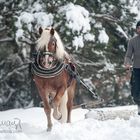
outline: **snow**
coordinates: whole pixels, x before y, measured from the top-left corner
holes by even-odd
[[[96,28],[100,28],[98,29],[102,28],[102,26],[101,22],[96,22],[94,26]]]
[[[61,7],[61,11],[65,11],[66,13],[66,15],[67,23],[66,23],[68,28],[72,29],[73,32],[78,31],[79,34],[81,30],[84,34],[85,33],[90,30],[91,30],[89,15],[89,12],[83,7],[79,5],[75,5],[72,3],[70,3],[68,4],[62,8]]]
[[[3,140],[119,140],[117,139],[124,140],[139,140],[140,135],[139,131],[140,127],[140,118],[136,113],[136,106],[127,106],[123,107],[105,108],[86,110],[88,109],[80,109],[80,108],[72,110],[72,123],[67,124],[67,123],[62,124],[58,122],[55,120],[53,120],[53,127],[51,132],[47,132],[46,130],[47,126],[47,122],[45,114],[43,108],[38,108],[20,109],[16,109],[5,111],[1,111],[0,114],[0,139]],[[101,116],[97,114],[102,114],[102,117],[108,116],[109,117],[101,121],[100,117]],[[113,113],[115,114],[114,118],[110,117]],[[127,118],[124,118],[124,117],[126,113]]]
[[[115,64],[113,64],[109,61],[111,60],[107,60],[106,57],[102,56],[104,57],[103,64],[105,65],[103,69],[103,71],[115,71]],[[100,71],[102,71],[101,69]]]
[[[84,78],[83,80],[85,84],[86,82],[86,84],[92,92],[95,88],[95,86],[93,84],[91,76],[90,78]]]
[[[32,14],[34,12],[41,12],[42,10],[43,5],[41,5],[37,2],[36,1],[33,5],[33,6],[30,7],[31,9]]]
[[[130,5],[127,7],[129,8],[131,13],[133,13],[137,15],[136,18],[136,22],[139,20],[140,20],[140,11],[139,13],[140,7],[139,8],[140,4],[140,1],[138,0],[131,0],[129,1]],[[134,23],[134,26],[133,28],[137,27],[135,25],[136,23]]]
[[[84,35],[85,40],[90,41],[95,41],[95,35],[88,33]]]
[[[104,28],[103,29],[99,31],[99,35],[98,38],[100,43],[104,43],[107,44],[109,40],[109,36],[107,34]]]
[[[69,30],[67,31],[67,35],[71,35],[71,33],[73,34],[72,41],[72,45],[75,46],[75,50],[78,50],[78,48],[83,48],[85,45],[85,41],[90,41],[95,42],[95,35],[90,33],[92,27],[91,27],[93,22],[94,24],[94,28],[100,29],[99,30],[99,34],[98,39],[99,43],[108,44],[109,40],[109,36],[107,34],[105,30],[102,26],[101,22],[99,22],[92,18],[92,15],[96,14],[94,13],[89,13],[89,11],[85,8],[79,5],[74,4],[70,2],[70,3],[67,4],[63,6],[59,7],[58,14],[64,17],[65,19],[65,25]],[[20,45],[19,41],[21,29],[24,36],[25,34],[26,36],[25,29],[25,24],[29,31],[32,31],[33,24],[31,23],[35,23],[37,27],[37,29],[41,26],[44,28],[48,27],[53,25],[53,23],[57,24],[54,20],[55,16],[51,13],[49,13],[43,12],[46,10],[44,5],[42,4],[40,0],[38,0],[31,6],[29,5],[27,9],[26,8],[24,12],[21,12],[17,18],[17,20],[15,23],[15,27],[17,28],[16,39],[17,43]],[[130,0],[128,6],[126,5],[125,4],[126,8],[130,9],[130,12],[135,14],[137,15],[136,20],[140,20],[140,11],[139,13],[140,5],[139,7],[140,3],[138,0]],[[101,5],[101,10],[103,13],[107,11],[112,11],[113,8],[114,10],[114,6],[112,5],[107,6],[106,2],[101,4],[101,1],[99,0],[98,1]],[[117,29],[125,38],[129,38],[125,32],[121,27],[120,25],[117,25]],[[123,11],[123,16],[120,18],[125,18],[127,15],[127,13]],[[127,3],[127,1],[125,0],[121,0],[119,1],[123,4]],[[135,28],[135,24],[134,22],[133,28]]]
[[[43,27],[44,28],[52,25],[53,21],[53,15],[51,14],[47,14],[44,12],[37,12],[39,13],[35,13],[34,16],[35,20],[37,21],[37,25]]]
[[[26,24],[29,31],[31,31],[32,23],[36,21],[38,26],[46,27],[50,26],[53,22],[53,15],[51,14],[47,14],[44,12],[31,13],[27,12],[22,12],[18,18],[17,22],[15,24],[16,27],[21,28],[22,28],[22,25]]]
[[[117,30],[121,33],[122,33],[123,36],[127,39],[128,39],[128,37],[124,31],[121,27],[122,26],[117,25],[116,31]]]
[[[126,4],[126,0],[121,0],[119,1],[123,4]]]
[[[64,14],[66,22],[65,23],[66,27],[72,31],[73,35],[72,43],[76,50],[80,47],[80,48],[84,47],[84,41],[90,41],[94,42],[95,40],[95,35],[94,35],[90,33],[91,29],[91,20],[90,13],[83,7],[79,5],[76,5],[72,3],[67,4],[67,5],[60,7],[60,10],[58,10],[58,13],[62,15],[62,13]],[[19,40],[21,36],[20,32],[21,34],[22,32],[22,36],[26,36],[27,33],[24,33],[28,31],[25,31],[27,30],[31,32],[33,28],[33,24],[31,23],[36,23],[37,30],[40,26],[44,28],[45,28],[52,25],[54,21],[54,16],[53,14],[44,12],[45,7],[44,9],[43,5],[39,4],[39,2],[35,2],[32,7],[30,6],[23,12],[21,12],[17,18],[17,21],[15,22],[15,26],[17,29],[16,36],[16,40],[19,45],[20,45],[20,41]],[[67,32],[67,36],[69,34],[71,34],[71,32]],[[27,29],[25,30],[25,26]],[[104,39],[106,37],[105,35]]]
[[[73,46],[75,46],[77,51],[78,47],[82,47],[80,48],[84,47],[83,37],[81,36],[75,36],[73,40]]]
[[[65,15],[66,23],[65,23],[67,27],[68,28],[72,31],[73,35],[73,41],[72,39],[73,46],[75,46],[76,51],[80,46],[80,48],[84,47],[84,40],[91,41],[95,41],[95,37],[94,35],[90,33],[91,29],[91,25],[90,24],[91,20],[89,15],[90,15],[88,11],[83,7],[79,5],[76,5],[72,3],[70,3],[66,5],[61,7],[59,11],[59,13],[63,13]],[[68,33],[67,34],[68,36]]]
[[[120,49],[124,52],[126,52],[125,46],[124,45],[120,45],[118,46],[119,48]]]
[[[16,33],[16,38],[15,38],[17,43],[20,44],[22,43],[18,40],[21,38],[23,38],[24,30],[22,29],[18,29]],[[17,24],[18,24],[18,23],[17,22]]]
[[[27,31],[26,31],[27,29],[30,33],[32,31],[33,27],[33,23],[36,23],[36,28],[39,29],[37,28],[41,27],[45,28],[51,26],[53,23],[53,15],[50,13],[43,12],[42,8],[41,10],[41,5],[37,3],[34,3],[33,7],[28,7],[30,8],[26,10],[28,11],[21,12],[19,16],[17,17],[17,21],[15,22],[15,26],[17,29],[15,36],[16,34],[16,41],[19,45],[20,47],[20,43],[19,39],[24,36],[27,36]],[[26,30],[25,29],[26,26]]]

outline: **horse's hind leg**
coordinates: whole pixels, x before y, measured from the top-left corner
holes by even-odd
[[[65,92],[62,98],[61,97],[61,101],[59,109],[62,115],[62,118],[60,120],[61,123],[66,123],[67,121],[67,113],[68,115],[67,110],[67,105],[68,97],[67,90],[65,90]]]
[[[68,113],[67,118],[67,123],[70,123],[71,121],[71,113],[73,105],[73,100],[75,92],[76,83],[74,80],[71,84],[71,85],[68,89],[68,96],[67,109]]]
[[[68,92],[68,96],[67,109],[68,110],[67,121],[69,124],[71,121],[71,114],[73,103],[73,95],[69,95],[72,93],[69,91]]]

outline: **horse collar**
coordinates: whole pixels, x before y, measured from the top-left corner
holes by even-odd
[[[54,54],[50,52],[43,52],[43,54],[40,53],[42,52],[38,52],[34,60],[36,61],[32,62],[31,67],[32,74],[36,75],[40,77],[47,78],[51,78],[56,76],[60,74],[65,67],[65,64],[63,62],[56,60],[54,66],[50,68],[46,68],[42,67],[39,61],[41,55],[49,55],[54,56]]]

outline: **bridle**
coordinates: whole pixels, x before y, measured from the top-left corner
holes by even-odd
[[[46,63],[48,67],[54,67],[55,64],[57,60],[56,55],[57,41],[55,37],[53,36],[51,36],[47,46],[45,44],[44,47],[40,50],[38,51],[37,60],[38,60],[38,64],[40,64],[41,66],[41,62],[43,66],[44,63],[44,68]],[[46,67],[46,68],[43,69],[50,69]],[[41,59],[43,60],[40,60]]]
[[[37,54],[36,58],[36,62],[40,68],[46,70],[50,68],[46,68],[42,66],[40,61],[42,61],[40,59],[45,56],[47,55],[47,56],[55,58],[55,54],[47,51],[42,52],[38,51]],[[54,63],[55,66],[55,61],[50,62],[53,63]],[[52,66],[52,68],[53,68],[53,67]]]

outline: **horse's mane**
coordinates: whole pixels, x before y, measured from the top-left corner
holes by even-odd
[[[35,49],[39,50],[44,48],[45,45],[47,48],[51,35],[50,32],[51,28],[46,28],[48,29],[43,29],[43,31],[40,38],[37,40],[37,48]],[[59,59],[63,60],[64,59],[65,51],[64,46],[60,37],[56,30],[55,29],[54,36],[56,39],[57,40],[56,45],[57,45],[56,50],[56,57]],[[47,49],[46,47],[46,52],[47,50]]]

